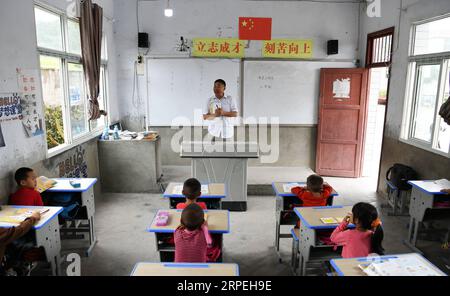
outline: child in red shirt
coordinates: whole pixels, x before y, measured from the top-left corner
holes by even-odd
[[[311,175],[307,178],[307,185],[304,187],[295,187],[291,189],[291,192],[297,196],[302,202],[302,207],[327,206],[327,201],[334,188],[324,183],[323,178],[320,176],[315,174]],[[296,228],[299,228],[300,224],[298,220]]]
[[[207,254],[207,248],[212,245],[212,240],[209,234],[205,219],[204,218],[204,212],[198,204],[193,203],[187,206],[183,211],[181,217],[181,223],[174,233],[175,247],[175,262],[191,262],[198,263],[207,262],[208,257]]]
[[[35,189],[37,185],[37,180],[36,182],[37,174],[30,168],[23,168],[19,168],[15,173],[15,180],[19,188],[15,193],[10,196],[9,203],[10,205],[29,206],[43,206],[42,198],[39,192]]]
[[[186,198],[186,202],[184,203],[179,203],[177,204],[176,209],[183,209],[187,207],[188,205],[197,203],[204,211],[208,208],[204,202],[197,202],[198,197],[201,195],[201,186],[200,182],[196,179],[194,178],[190,178],[184,182],[182,193]]]
[[[310,175],[307,179],[307,187],[295,187],[291,189],[291,192],[297,196],[303,203],[302,205],[305,207],[318,206],[327,206],[327,200],[330,196],[333,190],[331,186],[324,184],[323,178],[318,175]]]

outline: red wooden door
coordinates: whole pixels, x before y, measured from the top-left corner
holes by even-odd
[[[354,68],[352,69],[321,69],[319,114],[316,159],[316,172],[321,175],[341,177],[361,177],[363,151],[367,109],[366,97],[367,99],[368,70],[361,68]]]

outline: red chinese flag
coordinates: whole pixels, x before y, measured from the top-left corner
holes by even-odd
[[[239,39],[244,40],[271,40],[272,18],[248,17],[239,17]]]

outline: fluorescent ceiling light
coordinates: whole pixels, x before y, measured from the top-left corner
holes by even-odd
[[[170,0],[167,0],[167,5],[165,10],[164,11],[164,15],[167,17],[172,17],[173,15],[173,9],[170,8]]]
[[[173,15],[173,10],[170,8],[166,8],[164,11],[164,15],[167,17],[172,17]]]

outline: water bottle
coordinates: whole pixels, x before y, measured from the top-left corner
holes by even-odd
[[[114,140],[118,140],[120,139],[118,127],[116,126],[115,125],[113,136],[114,134]]]
[[[109,140],[109,128],[107,127],[106,126],[102,134],[102,140]]]

